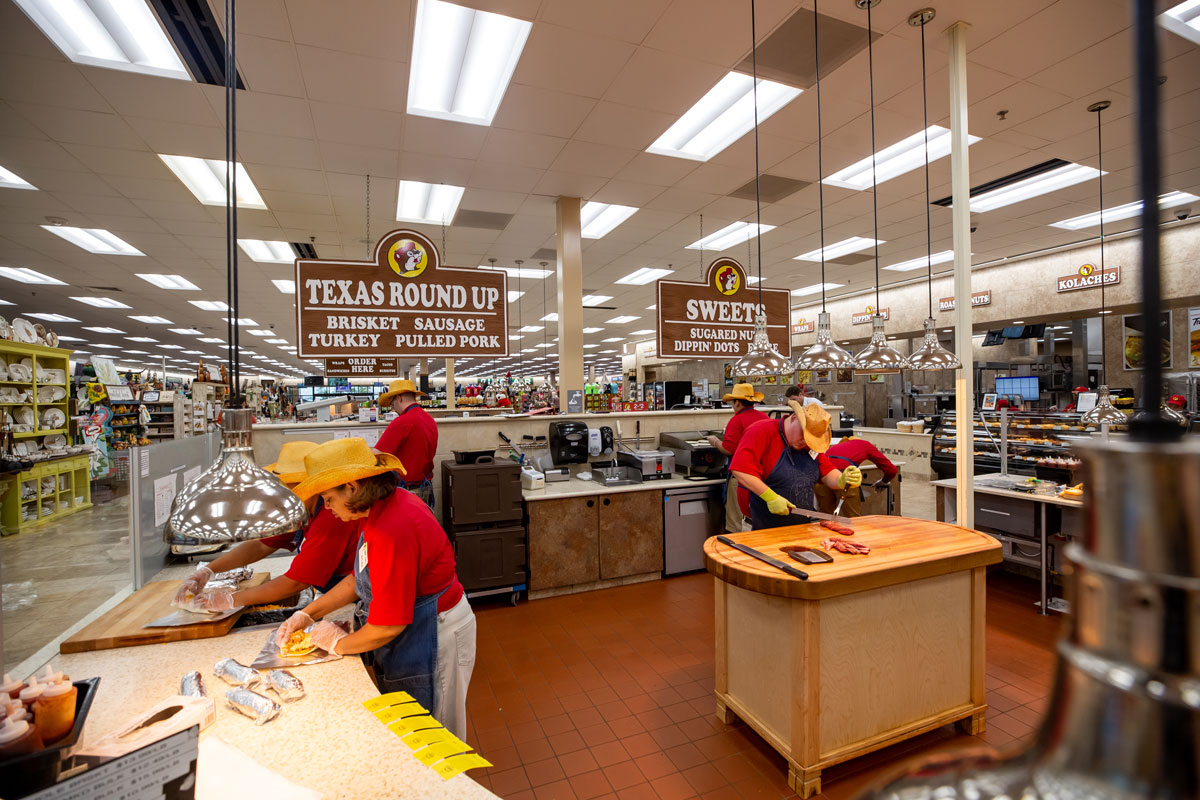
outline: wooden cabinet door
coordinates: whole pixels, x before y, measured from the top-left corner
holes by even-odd
[[[527,502],[529,520],[528,537],[529,585],[531,590],[535,590],[594,582],[600,577],[597,526],[598,497],[593,496]]]
[[[663,493],[658,490],[617,493],[601,497],[599,511],[599,559],[601,580],[652,572],[660,572],[663,568]]]

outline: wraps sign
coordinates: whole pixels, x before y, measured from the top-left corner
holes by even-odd
[[[399,373],[399,360],[395,358],[359,357],[350,357],[346,358],[329,358],[325,360],[324,373],[325,377],[396,377]]]

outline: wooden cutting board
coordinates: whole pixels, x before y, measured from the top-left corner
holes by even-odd
[[[60,644],[60,652],[65,654],[224,636],[228,633],[243,612],[238,612],[222,620],[175,627],[146,628],[145,625],[177,610],[170,605],[180,585],[181,581],[156,581],[149,583],[96,620]],[[245,589],[266,583],[270,578],[270,572],[256,572],[238,587]]]

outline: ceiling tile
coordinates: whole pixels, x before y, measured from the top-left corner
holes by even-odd
[[[405,112],[408,72],[404,65],[396,62],[308,46],[296,46],[296,52],[300,61],[306,94],[310,100],[323,100],[336,103],[401,112]]]
[[[513,77],[513,83],[550,89],[593,98],[602,97],[608,87],[635,50],[632,45],[601,37],[594,32],[583,32],[546,24],[537,24],[531,32]]]
[[[493,128],[538,133],[551,136],[568,137],[574,133],[596,103],[595,99],[533,86],[526,86],[513,83],[508,89],[493,122]]]

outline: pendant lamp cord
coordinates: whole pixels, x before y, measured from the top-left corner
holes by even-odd
[[[925,194],[926,202],[925,207],[927,219],[927,278],[929,317],[933,318],[932,283],[932,246],[930,187],[928,143],[928,119],[925,22],[920,24],[921,46],[923,107],[925,178]]]
[[[822,312],[826,312],[825,237],[823,187],[822,114],[820,82],[819,33],[819,25],[818,0],[814,0],[813,19],[814,41],[814,56],[816,83],[816,94],[818,146],[818,184],[819,206],[820,248],[821,288]]]
[[[875,297],[875,314],[880,314],[879,287],[879,252],[878,229],[877,186],[876,151],[875,112],[873,78],[873,36],[871,12],[873,1],[867,0],[868,34],[869,94],[872,161],[872,194],[874,225]]]
[[[228,348],[228,370],[230,381],[230,394],[235,397],[239,395],[240,377],[240,353],[238,265],[237,241],[238,237],[236,144],[236,0],[225,0],[226,44],[225,76],[226,102],[226,135],[225,140],[227,251],[227,302],[229,321],[227,328]]]
[[[370,229],[371,219],[371,198],[370,183],[371,177],[369,173],[366,175],[365,198],[366,220],[365,233],[367,253],[366,256],[367,260],[371,260],[373,251]]]
[[[756,236],[758,251],[758,307],[762,310],[761,237],[761,208],[760,185],[759,150],[759,125],[757,95],[757,89],[756,26],[755,0],[751,0],[752,63],[754,119],[754,134],[755,168],[756,221],[757,225]]]
[[[1100,216],[1099,229],[1101,305],[1102,309],[1100,325],[1102,361],[1101,366],[1101,383],[1106,385],[1107,350],[1105,330],[1107,326],[1107,315],[1103,313],[1106,309],[1105,292],[1105,240],[1103,215],[1104,211],[1103,166],[1102,126],[1101,124],[1103,109],[1096,110],[1098,153],[1098,183]]]

